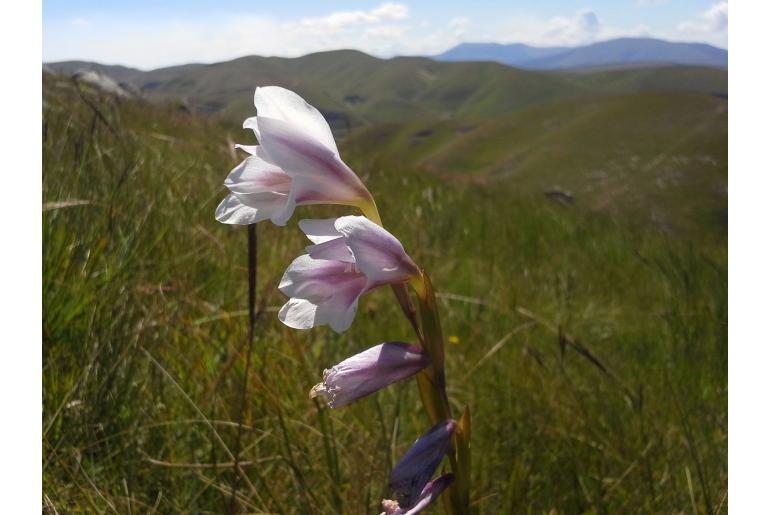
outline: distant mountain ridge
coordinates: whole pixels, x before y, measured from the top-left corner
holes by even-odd
[[[492,62],[442,62],[422,57],[403,57],[380,59],[352,49],[317,53],[295,58],[248,56],[224,62],[209,64],[187,64],[148,71],[81,61],[45,63],[44,70],[76,77],[99,77],[99,84],[108,84],[110,78],[124,90],[134,92],[150,101],[179,103],[192,112],[218,115],[238,124],[253,111],[254,86],[278,85],[297,91],[309,102],[318,107],[339,135],[356,127],[413,120],[493,117],[516,111],[524,107],[560,99],[609,94],[620,94],[647,91],[684,91],[725,96],[727,92],[727,70],[708,67],[669,65],[586,72],[524,70]],[[539,59],[551,58],[541,53]]]
[[[577,47],[535,47],[519,43],[510,44],[488,43],[463,43],[432,58],[441,61],[491,61],[526,69],[543,70],[573,69],[654,64],[677,64],[706,66],[724,68],[728,67],[728,54],[726,50],[702,43],[688,43],[672,42],[650,38],[619,38]]]
[[[493,43],[462,43],[433,58],[442,61],[491,61],[511,65],[516,65],[554,56],[570,51],[572,47],[535,47],[520,43],[509,44]]]

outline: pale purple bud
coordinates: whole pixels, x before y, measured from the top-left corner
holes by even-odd
[[[423,511],[433,503],[447,487],[451,485],[454,480],[454,474],[447,473],[426,484],[413,506],[409,507],[401,507],[397,501],[391,500],[383,500],[382,505],[384,510],[380,515],[415,515]]]
[[[457,425],[455,421],[450,419],[437,424],[417,440],[394,468],[390,475],[389,485],[396,495],[399,505],[406,508],[413,507],[449,448],[452,435]]]
[[[355,400],[375,392],[393,383],[413,376],[429,364],[429,360],[419,347],[399,342],[385,342],[348,358],[330,369],[326,369],[323,374],[323,382],[314,386],[310,393],[311,398],[321,396],[325,398],[329,406],[333,408],[349,404]]]

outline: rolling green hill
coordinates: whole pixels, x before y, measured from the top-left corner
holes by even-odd
[[[195,112],[219,114],[237,124],[252,111],[251,96],[256,85],[280,85],[297,91],[324,113],[339,135],[352,127],[411,120],[498,116],[530,106],[560,99],[608,93],[627,93],[641,91],[686,91],[727,94],[727,71],[708,68],[676,66],[598,72],[598,76],[588,72],[574,73],[526,71],[491,62],[440,62],[418,57],[400,57],[384,60],[356,51],[344,50],[311,54],[295,59],[251,56],[214,64],[192,64],[143,72],[138,70],[76,62],[48,63],[48,68],[61,73],[72,73],[83,68],[94,68],[108,75],[117,73],[116,80],[125,81],[140,89],[151,100],[182,100]]]
[[[728,92],[727,81],[728,74],[726,70],[716,68],[699,66],[678,66],[674,65],[658,66],[649,66],[602,69],[598,68],[574,72],[555,72],[568,81],[576,88],[603,94],[620,94],[632,92],[673,92],[677,91],[710,94],[726,98]]]
[[[726,228],[727,190],[727,101],[713,96],[688,93],[637,93],[565,100],[522,109],[512,114],[488,120],[429,121],[387,125],[356,131],[346,144],[350,150],[383,166],[412,167],[450,181],[473,182],[494,188],[509,187],[515,195],[549,194],[578,208],[604,212],[643,222],[651,222],[666,230],[700,230],[710,226],[719,235]]]

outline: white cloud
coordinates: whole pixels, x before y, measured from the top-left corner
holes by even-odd
[[[696,20],[691,20],[683,22],[678,26],[678,30],[685,32],[715,32],[727,30],[728,22],[728,2],[724,1],[714,5],[706,11],[700,14]]]
[[[304,18],[299,21],[298,25],[315,33],[329,33],[352,27],[369,24],[374,24],[385,21],[408,19],[409,14],[409,10],[406,5],[394,3],[385,3],[369,11],[343,11],[335,12],[325,16],[310,18]]]
[[[619,37],[634,37],[649,36],[649,29],[644,25],[628,28],[606,26],[592,9],[582,9],[570,16],[560,16],[547,19],[520,16],[503,25],[496,33],[486,36],[487,41],[492,36],[498,35],[497,41],[509,43],[519,42],[536,46],[577,46]]]
[[[387,56],[405,52],[412,45],[404,45],[404,41],[421,40],[409,34],[411,27],[404,22],[409,18],[409,8],[404,4],[388,2],[366,11],[338,11],[325,16],[295,20],[280,20],[270,17],[247,15],[243,16],[231,15],[204,20],[184,22],[161,20],[150,23],[139,23],[120,20],[95,20],[88,31],[75,31],[73,20],[44,23],[44,61],[82,59],[140,67],[146,69],[191,62],[216,62],[248,55],[273,55],[294,57],[318,51],[346,48],[356,48],[377,55]]]
[[[596,14],[592,10],[586,9],[578,12],[570,18],[557,17],[552,19],[547,23],[544,34],[544,37],[555,44],[562,45],[580,44],[594,40],[601,29],[601,24]]]
[[[398,26],[392,26],[387,25],[383,26],[372,27],[365,30],[367,36],[387,38],[397,38],[402,37],[405,33],[408,27]]]
[[[681,23],[677,26],[677,39],[683,39],[705,41],[718,46],[727,47],[728,15],[728,1],[723,1],[714,5],[694,19],[685,21]]]
[[[220,20],[210,23],[155,22],[138,24],[115,20],[111,21],[94,20],[88,31],[74,29],[69,22],[51,23],[44,24],[43,43],[43,56],[45,61],[76,59],[92,60],[108,64],[121,64],[148,69],[168,65],[195,62],[214,62],[245,55],[258,53],[266,55],[300,53],[305,49],[285,37],[281,26],[272,19],[255,17],[239,17]]]
[[[466,34],[471,23],[470,19],[466,17],[456,17],[449,20],[448,27],[454,36],[459,38]]]
[[[346,48],[352,48],[383,57],[398,55],[436,55],[463,41],[480,42],[523,43],[540,46],[573,46],[625,36],[651,36],[651,31],[646,26],[628,27],[607,26],[595,11],[586,8],[569,15],[549,18],[518,15],[512,19],[478,20],[465,17],[411,19],[409,7],[400,3],[387,2],[368,10],[337,11],[327,15],[309,18],[279,19],[275,17],[231,14],[185,22],[157,19],[153,22],[141,22],[114,18],[110,19],[89,18],[85,24],[74,20],[45,21],[43,43],[44,61],[81,59],[140,67],[146,69],[191,62],[217,62],[248,55],[295,57],[313,52]],[[727,3],[721,2],[699,16],[685,22],[668,34],[654,33],[669,39],[704,40],[726,47]]]
[[[405,19],[409,17],[409,7],[403,4],[393,3],[385,3],[376,8],[371,13],[380,20],[394,20]]]

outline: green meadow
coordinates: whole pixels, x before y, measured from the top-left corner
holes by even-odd
[[[431,277],[438,293],[445,334],[449,397],[456,412],[470,404],[473,420],[472,511],[481,514],[727,513],[727,100],[700,90],[664,86],[673,77],[628,71],[553,76],[525,102],[495,111],[506,82],[486,81],[491,92],[449,119],[422,99],[426,112],[401,121],[392,101],[375,124],[370,118],[339,141],[342,158],[361,176],[376,199],[385,225]],[[253,347],[247,342],[247,228],[220,225],[213,211],[226,192],[221,182],[239,159],[230,144],[253,142],[253,135],[230,120],[253,116],[251,84],[238,110],[206,118],[169,105],[111,96],[84,84],[45,73],[43,79],[43,510],[49,513],[183,513],[378,514],[392,466],[428,425],[414,381],[394,385],[350,406],[332,411],[307,395],[326,367],[381,341],[413,341],[411,330],[387,287],[364,296],[352,328],[340,336],[326,327],[300,332],[282,326],[276,315],[285,299],[276,286],[287,265],[307,245],[296,221],[351,213],[342,207],[300,207],[286,228],[258,224],[257,315]],[[462,91],[444,91],[444,100]]]

